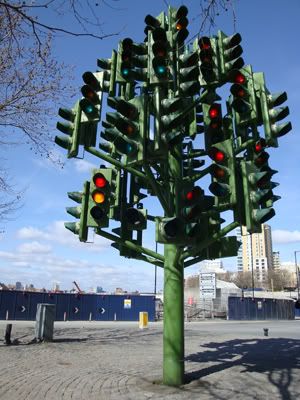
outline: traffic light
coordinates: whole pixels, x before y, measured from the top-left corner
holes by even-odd
[[[203,133],[205,131],[204,124],[204,116],[202,104],[197,104],[192,111],[190,115],[191,115],[191,119],[189,125],[189,135],[191,139],[195,139],[196,135],[199,134]]]
[[[148,196],[146,194],[140,191],[146,189],[145,184],[145,182],[141,182],[141,181],[137,176],[133,175],[131,175],[130,184],[130,189],[129,198],[130,198],[129,202],[132,206],[139,203]]]
[[[149,60],[150,84],[163,84],[168,83],[170,71],[169,70],[169,56],[170,46],[165,29],[159,27],[149,32],[150,44],[149,51],[150,55]]]
[[[120,208],[122,201],[121,195],[122,197],[121,187],[123,178],[121,175],[121,171],[113,166],[109,168],[112,170],[111,175],[112,176],[109,175],[110,180],[109,182],[110,186],[110,190],[112,194],[110,198],[110,205],[109,218],[112,219],[116,220],[120,220]]]
[[[217,205],[225,204],[232,205],[236,204],[236,187],[235,156],[233,150],[233,145],[232,138],[230,138],[211,146],[208,152],[209,157],[215,162],[211,166],[212,183],[209,185],[209,189],[216,198]]]
[[[226,36],[222,31],[218,31],[218,41],[219,57],[220,61],[219,66],[220,73],[223,81],[227,81],[230,71],[242,68],[244,65],[244,60],[240,57],[243,52],[243,50],[240,45],[241,39],[242,41],[241,34],[237,33],[231,36]]]
[[[179,94],[184,97],[196,95],[200,90],[200,86],[199,79],[200,72],[198,64],[199,56],[197,52],[179,55],[179,71],[178,78]]]
[[[204,36],[197,39],[194,43],[194,49],[199,52],[200,66],[200,83],[202,87],[216,86],[219,85],[219,75],[217,51],[217,42],[215,38],[211,38]]]
[[[170,244],[175,243],[184,245],[187,241],[185,230],[185,224],[180,218],[176,217],[156,217],[156,236],[155,240],[159,243]]]
[[[188,239],[187,244],[191,243],[191,239],[199,240],[200,236],[203,236],[205,231],[201,222],[202,214],[207,211],[212,209],[214,204],[214,200],[213,196],[206,196],[203,190],[198,186],[190,186],[183,189],[182,208],[182,217],[185,222],[185,233]]]
[[[220,103],[214,103],[210,105],[204,103],[202,106],[203,112],[204,125],[205,139],[205,146],[207,150],[214,144],[220,142],[225,139],[224,135],[223,126],[222,109]]]
[[[116,80],[117,58],[117,52],[113,49],[111,59],[99,58],[97,61],[97,66],[102,69],[104,70],[103,84],[102,91],[107,92],[110,96],[114,96],[116,92]]]
[[[177,9],[178,10],[170,8],[170,15],[169,20],[173,22],[173,28],[172,26],[173,35],[173,39],[175,43],[182,44],[188,36],[189,33],[187,29],[186,29],[188,25],[188,20],[187,18],[188,10],[186,6],[182,6]]]
[[[148,110],[147,112],[146,96],[142,95],[143,96],[138,96],[131,100],[127,101],[123,97],[108,98],[108,104],[117,110],[117,112],[110,112],[106,114],[107,122],[102,123],[106,129],[100,135],[107,142],[100,144],[100,148],[105,149],[112,152],[115,151],[122,157],[124,156],[126,164],[131,165],[142,163],[144,160]]]
[[[149,14],[145,17],[144,23],[145,21],[146,26],[144,30],[144,32],[146,36],[144,42],[148,42],[148,35],[149,31],[152,31],[157,28],[162,27],[161,25],[163,25],[160,20],[159,18],[156,18]],[[162,15],[162,16],[164,20],[163,12]]]
[[[89,196],[89,186],[90,184],[87,180],[84,184],[83,192],[68,192],[68,197],[82,206],[70,207],[66,208],[67,212],[68,213],[73,216],[80,220],[77,222],[67,222],[64,224],[66,228],[75,234],[79,234],[79,240],[85,242],[87,241],[88,234],[87,219],[88,206]]]
[[[126,82],[134,82],[134,80],[147,81],[147,74],[148,56],[147,47],[144,43],[138,44],[133,42],[132,38],[125,38],[119,43],[119,47],[117,63],[117,82],[123,83]]]
[[[203,261],[204,260],[212,260],[221,258],[232,257],[236,256],[241,243],[238,241],[236,236],[227,236],[217,240],[206,248],[202,250],[200,254],[197,254],[197,258],[201,257]]]
[[[268,206],[266,202],[272,194],[271,194],[269,189],[262,189],[267,172],[261,172],[259,168],[252,163],[252,161],[241,160],[240,162],[242,175],[244,196],[245,217],[247,229],[249,233],[261,233],[261,224],[262,224],[272,218],[276,214],[273,208]]]
[[[278,183],[272,182],[271,180],[273,176],[277,171],[271,169],[268,162],[269,158],[269,154],[265,151],[266,143],[265,139],[261,138],[256,141],[253,148],[252,159],[256,168],[258,169],[258,175],[260,172],[260,177],[257,183],[257,187],[261,190],[260,194],[263,195],[259,201],[260,206],[263,208],[267,208],[272,207],[274,202],[281,198],[273,194],[273,189],[278,186]],[[251,153],[248,155],[248,159],[251,159]]]
[[[101,118],[102,96],[103,92],[102,92],[104,77],[104,72],[99,72],[93,73],[89,71],[83,74],[82,77],[85,84],[81,89],[83,97],[79,102],[81,110],[83,111],[86,116],[88,121],[98,122]]]
[[[77,157],[80,143],[81,145],[81,132],[82,128],[81,119],[81,109],[77,101],[73,109],[69,109],[59,108],[58,115],[64,119],[69,122],[57,122],[56,128],[68,136],[55,136],[55,143],[61,147],[68,150],[67,158]]]
[[[288,106],[280,107],[287,99],[287,94],[284,92],[274,94],[270,94],[265,86],[264,73],[255,73],[254,76],[255,83],[259,92],[259,98],[262,116],[263,123],[265,132],[265,137],[267,145],[274,147],[278,147],[278,143],[277,138],[282,136],[288,133],[292,128],[291,122],[284,122],[278,125],[277,122],[285,118],[289,115],[289,110]]]
[[[136,207],[138,208],[130,207],[126,209],[125,213],[125,217],[127,221],[127,229],[132,230],[143,230],[147,228],[147,210],[142,207]]]
[[[90,185],[89,199],[88,203],[87,226],[95,228],[108,227],[109,225],[110,206],[114,203],[115,196],[116,196],[114,184],[115,174],[115,170],[112,168],[100,168],[92,171],[92,175]]]
[[[186,133],[182,126],[186,121],[186,119],[182,112],[185,104],[184,99],[179,97],[177,98],[167,99],[163,99],[160,106],[159,125],[159,131],[156,135],[169,147],[173,147],[175,145],[180,143],[183,139]]]
[[[235,69],[231,70],[228,76],[229,81],[233,83],[230,89],[231,94],[229,103],[232,108],[234,112],[234,116],[235,122],[237,126],[241,126],[248,125],[255,122],[258,123],[260,118],[257,108],[257,100],[255,92],[254,85],[252,69],[249,65],[240,69]]]

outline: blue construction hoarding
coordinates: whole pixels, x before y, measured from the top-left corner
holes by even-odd
[[[262,298],[242,297],[228,297],[228,320],[276,320],[295,319],[295,304],[293,300],[281,299]]]
[[[155,296],[131,295],[85,294],[28,292],[16,291],[0,291],[0,320],[35,320],[36,316],[37,304],[40,303],[56,304],[56,321],[71,320],[88,320],[111,321],[115,320],[122,321],[139,321],[139,311],[148,312],[148,317],[149,321],[154,321],[155,315]]]

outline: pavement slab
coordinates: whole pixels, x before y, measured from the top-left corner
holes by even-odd
[[[208,399],[225,400],[229,399],[240,400],[260,399],[265,400],[293,400],[300,399],[300,320],[285,321],[214,321],[189,322],[185,324],[185,384],[177,388],[162,385],[162,359],[163,341],[162,332],[163,326],[161,322],[150,323],[146,329],[138,329],[138,322],[96,322],[90,321],[56,322],[54,328],[54,342],[34,343],[34,321],[8,321],[13,324],[12,335],[13,344],[9,346],[0,341],[0,400],[7,400],[118,400],[122,399],[135,400],[173,400]],[[0,335],[5,332],[6,321],[0,321]],[[269,337],[264,336],[263,330],[266,326],[269,330]]]

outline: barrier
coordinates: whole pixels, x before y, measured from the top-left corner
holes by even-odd
[[[37,304],[42,303],[52,304],[56,306],[55,317],[55,321],[77,320],[116,321],[139,321],[139,313],[143,311],[147,312],[149,321],[154,321],[155,315],[155,297],[150,295],[146,296],[136,295],[81,294],[60,293],[24,292],[20,291],[0,291],[0,320],[36,320]]]
[[[228,297],[228,320],[276,320],[295,319],[295,308],[293,300],[279,299],[261,298],[241,297]]]

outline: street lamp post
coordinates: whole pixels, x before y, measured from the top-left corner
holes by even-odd
[[[297,258],[296,254],[299,253],[300,253],[300,251],[294,251],[295,263],[296,278],[297,280],[297,290],[298,294],[297,299],[298,300],[300,299],[299,288],[299,269],[297,263]]]

